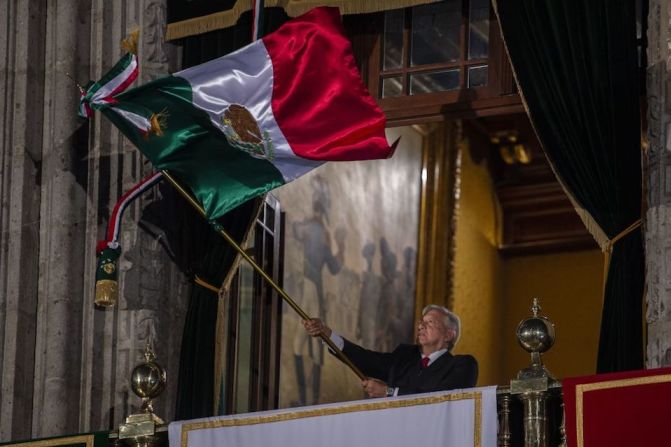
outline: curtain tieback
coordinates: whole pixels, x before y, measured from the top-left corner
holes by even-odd
[[[197,275],[195,275],[194,282],[195,284],[215,293],[219,296],[221,289],[216,287],[213,285],[204,280]]]
[[[611,239],[607,241],[605,247],[604,252],[611,253],[614,244],[637,228],[642,225],[642,219],[639,219],[633,223],[629,226],[623,230]]]
[[[603,294],[605,297],[605,292],[611,255],[614,244],[623,238],[636,229],[642,225],[642,219],[638,219],[611,239],[607,241],[603,250],[604,256],[603,286]]]

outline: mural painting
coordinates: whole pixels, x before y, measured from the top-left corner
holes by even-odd
[[[413,330],[417,235],[420,202],[421,136],[409,127],[387,130],[389,142],[402,135],[402,139],[392,159],[360,162],[328,163],[305,176],[274,191],[286,216],[285,235],[284,288],[309,315],[321,318],[339,334],[369,349],[392,350],[399,342],[412,342]],[[282,325],[281,384],[280,407],[291,407],[364,398],[359,380],[349,369],[329,354],[318,339],[311,339],[305,334],[298,316],[285,305]]]

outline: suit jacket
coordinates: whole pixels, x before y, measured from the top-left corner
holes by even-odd
[[[399,395],[474,387],[477,381],[478,371],[477,361],[470,355],[453,355],[447,352],[442,355],[426,368],[422,368],[420,347],[416,345],[401,344],[392,353],[384,353],[367,350],[346,340],[342,352],[366,375],[386,382],[389,387],[399,387]]]

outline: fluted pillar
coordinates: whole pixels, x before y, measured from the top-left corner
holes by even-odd
[[[83,280],[85,244],[85,214],[87,199],[86,183],[87,173],[86,164],[82,162],[88,149],[87,138],[87,125],[77,119],[78,89],[68,76],[75,77],[79,74],[79,60],[88,58],[88,16],[84,1],[50,0],[47,5],[43,123],[40,224],[39,282],[35,355],[35,389],[33,413],[33,435],[41,437],[73,432],[78,429],[77,419],[70,416],[78,413],[78,376],[71,373],[73,366],[80,364],[81,311],[84,294]]]
[[[120,305],[112,311],[93,307],[96,240],[103,239],[110,213],[117,199],[151,169],[136,149],[99,114],[89,121],[76,117],[79,93],[71,77],[80,83],[99,78],[123,55],[119,42],[135,28],[140,27],[140,68],[143,81],[174,71],[177,49],[163,42],[166,0],[7,0],[0,3],[0,205],[0,437],[0,442],[114,428],[140,401],[129,392],[129,375],[147,341],[153,344],[160,363],[169,371],[167,391],[156,401],[157,412],[169,420],[172,416],[183,320],[189,284],[157,240],[139,226],[144,208],[162,197],[156,189],[128,208],[123,219]]]
[[[671,49],[671,6],[666,0],[650,0],[648,22],[648,65],[647,69],[648,123],[648,145],[647,156],[644,162],[644,176],[647,180],[648,188],[648,206],[644,224],[645,232],[647,299],[647,312],[648,338],[646,367],[651,368],[671,365],[671,312],[671,277],[668,273],[671,269],[671,177]]]
[[[25,438],[31,435],[30,421],[33,406],[32,395],[34,368],[35,319],[38,293],[39,247],[42,150],[42,128],[44,61],[43,25],[46,15],[45,2],[38,0],[9,0],[0,3],[0,69],[0,357],[2,361],[0,368],[0,440]]]

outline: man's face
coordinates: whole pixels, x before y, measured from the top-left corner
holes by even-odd
[[[455,334],[453,330],[447,328],[444,323],[444,314],[437,310],[431,310],[424,315],[418,323],[418,329],[417,336],[419,345],[423,348],[427,348],[429,353],[447,347],[447,343],[453,339]]]

